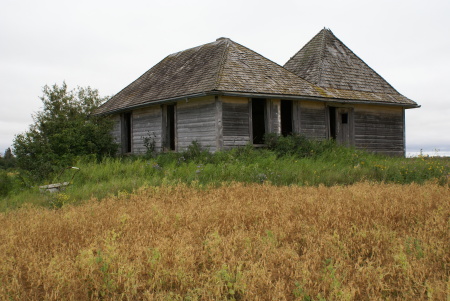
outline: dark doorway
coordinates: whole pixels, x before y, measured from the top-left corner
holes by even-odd
[[[352,132],[350,124],[351,122],[351,113],[350,109],[346,108],[338,108],[336,111],[337,124],[336,141],[340,144],[347,146],[353,145],[352,144]]]
[[[260,99],[254,98],[256,99],[252,99],[252,116],[253,138],[253,144],[263,144],[264,142],[264,137],[266,130],[265,114],[266,100],[264,99]]]
[[[175,150],[175,105],[167,105],[167,148],[170,150]]]
[[[341,116],[341,123],[344,124],[348,124],[348,113],[342,113]]]
[[[329,118],[330,134],[330,138],[335,140],[336,138],[336,108],[334,107],[329,107]]]
[[[339,144],[349,146],[354,144],[352,111],[353,112],[351,108],[329,107],[329,128],[330,138],[335,140]]]
[[[122,114],[122,149],[123,153],[131,153],[132,149],[132,135],[131,112],[127,113]]]
[[[288,100],[282,100],[281,103],[281,133],[283,136],[287,136],[292,134],[292,101]]]

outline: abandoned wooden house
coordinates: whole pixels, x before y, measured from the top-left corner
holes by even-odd
[[[146,151],[144,137],[152,138],[157,151],[174,150],[183,150],[195,141],[212,151],[250,144],[259,145],[264,143],[264,133],[274,133],[285,135],[296,133],[316,139],[334,139],[340,143],[371,151],[393,155],[405,155],[405,109],[419,107],[416,103],[400,94],[348,48],[328,29],[323,29],[282,67],[257,53],[227,38],[220,38],[210,43],[169,55],[101,106],[95,114],[109,114],[115,121],[113,134],[120,145],[122,153],[142,153]]]

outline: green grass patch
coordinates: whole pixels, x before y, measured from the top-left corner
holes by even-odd
[[[25,173],[0,172],[0,211],[5,211],[23,206],[26,203],[51,207],[59,207],[69,203],[78,203],[91,198],[101,199],[113,195],[130,193],[144,186],[169,185],[183,183],[197,187],[219,186],[230,182],[261,183],[270,183],[276,185],[323,185],[327,186],[338,185],[348,185],[364,181],[405,184],[434,181],[442,185],[448,185],[450,170],[450,158],[435,158],[425,157],[409,158],[387,157],[336,145],[331,141],[316,141],[297,136],[287,137],[268,137],[268,149],[255,149],[250,146],[212,153],[201,149],[195,142],[185,152],[115,158],[107,158],[100,162],[92,157],[82,157],[74,164],[80,169],[67,189],[59,193],[41,193],[38,186],[58,182],[71,181],[71,169],[63,173],[59,178],[54,176],[39,183],[32,183]]]

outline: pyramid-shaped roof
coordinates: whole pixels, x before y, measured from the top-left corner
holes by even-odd
[[[409,106],[418,106],[415,102],[405,97],[398,92],[385,80],[356,55],[345,45],[328,29],[323,29],[314,37],[284,65],[285,68],[312,83],[325,89],[328,95],[333,98],[342,99],[370,101],[395,104],[403,104]]]
[[[96,114],[104,114],[137,107],[160,101],[203,95],[214,92],[262,94],[288,96],[323,97],[319,88],[259,54],[245,47],[226,38],[219,38],[214,42],[169,55],[97,109]]]

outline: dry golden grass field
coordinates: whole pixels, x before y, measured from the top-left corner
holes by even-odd
[[[80,206],[64,206],[58,210],[28,207],[0,214],[0,300],[302,300],[450,300],[450,187],[433,185],[395,185],[363,183],[350,186],[318,187],[279,187],[268,185],[236,183],[217,188],[172,186],[141,189],[135,194],[121,194],[117,197],[99,201],[91,200]]]

